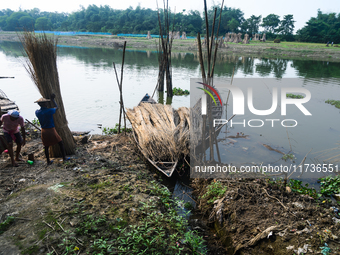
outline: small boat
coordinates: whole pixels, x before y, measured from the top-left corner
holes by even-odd
[[[182,107],[175,111],[170,105],[157,104],[155,100],[147,94],[146,94],[137,106],[132,109],[127,109],[126,113],[130,122],[131,122],[134,138],[139,149],[143,155],[156,169],[167,177],[171,177],[175,170],[179,160],[183,155],[187,155],[189,152],[189,109],[185,107]]]
[[[3,114],[5,114],[12,110],[16,110],[19,111],[19,107],[14,103],[16,102],[11,101],[1,89],[0,91],[0,117]]]

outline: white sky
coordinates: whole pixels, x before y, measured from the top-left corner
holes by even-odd
[[[315,17],[317,13],[317,8],[326,13],[333,12],[340,13],[340,0],[255,0],[228,0],[224,2],[228,7],[239,8],[243,12],[246,19],[250,17],[253,14],[257,16],[260,15],[264,17],[272,13],[280,16],[281,20],[285,14],[293,14],[295,22],[295,31],[300,28],[302,28],[311,17]],[[156,11],[156,0],[127,0],[123,1],[111,0],[63,0],[57,1],[35,0],[11,0],[5,1],[3,0],[0,6],[0,9],[10,9],[16,11],[18,11],[21,6],[21,9],[29,9],[38,8],[42,11],[56,12],[65,12],[70,13],[79,10],[81,5],[87,8],[88,5],[93,4],[98,6],[103,5],[108,5],[114,9],[125,9],[131,6],[135,8],[139,3],[142,8],[150,8]],[[176,6],[176,12],[182,11],[182,9],[203,11],[204,5],[203,0],[169,0],[169,5],[173,10]],[[213,3],[220,4],[222,0],[207,0],[208,9]],[[163,5],[163,0],[158,0],[159,6]]]

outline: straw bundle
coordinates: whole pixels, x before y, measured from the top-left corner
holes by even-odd
[[[189,152],[189,111],[187,108],[183,107],[176,111],[169,105],[143,103],[139,106],[135,107],[132,109],[127,109],[127,115],[131,123],[138,140],[139,145],[144,155],[154,161],[173,162],[177,161],[180,155],[183,154],[187,155]],[[178,116],[177,121],[175,121],[175,116]]]
[[[69,128],[61,95],[56,58],[57,60],[57,40],[53,37],[47,38],[46,34],[37,35],[33,32],[26,32],[19,36],[19,38],[23,45],[24,51],[29,59],[26,62],[25,68],[28,73],[41,94],[45,98],[49,98],[53,92],[56,96],[55,100],[59,108],[54,115],[55,128],[62,139],[64,143],[66,154],[74,154],[75,150],[75,143],[71,132]],[[62,156],[58,145],[54,145],[50,151],[52,157]]]

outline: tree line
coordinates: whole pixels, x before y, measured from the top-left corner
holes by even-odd
[[[145,34],[149,31],[153,34],[159,34],[158,11],[142,8],[138,6],[134,9],[131,7],[124,10],[116,10],[107,5],[103,6],[90,5],[86,8],[82,7],[77,11],[70,13],[46,12],[42,12],[37,8],[30,10],[20,10],[16,12],[9,9],[4,9],[0,11],[0,28],[5,31],[36,30],[71,31],[88,32],[109,32],[113,34],[125,33],[128,34]],[[289,41],[297,40],[309,42],[324,42],[329,41],[340,42],[340,14],[332,13],[324,15],[319,9],[316,17],[312,17],[302,29],[298,30],[296,35],[293,34],[295,21],[293,15],[289,14],[285,15],[280,19],[280,15],[270,14],[265,17],[253,15],[247,19],[244,18],[244,13],[239,9],[225,6],[222,11],[221,24],[219,31],[219,35],[224,35],[229,32],[241,33],[243,34],[247,33],[251,36],[260,31],[267,34],[267,39],[273,39],[278,38]],[[186,32],[187,35],[196,36],[198,32],[205,36],[205,16],[202,17],[199,11],[192,10],[186,11],[184,8],[181,12],[171,13],[171,21],[170,28],[175,31]],[[217,6],[212,6],[208,11],[209,24],[213,24],[212,20],[214,16],[215,8],[217,8],[217,18],[219,19],[221,9]],[[160,10],[161,21],[163,21],[163,10]],[[218,24],[215,24],[215,32],[217,29]]]

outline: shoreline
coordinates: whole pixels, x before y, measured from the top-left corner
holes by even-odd
[[[253,41],[249,44],[243,44],[227,43],[225,47],[218,49],[218,54],[222,54],[257,57],[274,58],[293,59],[314,60],[336,62],[340,62],[340,47],[328,47],[324,44],[292,42],[288,42],[274,43],[269,41],[265,42]],[[152,39],[128,37],[119,37],[115,35],[76,35],[72,36],[58,36],[58,45],[65,46],[91,47],[110,48],[122,48],[125,40],[127,43],[127,49],[132,50],[157,50],[158,44],[158,39]],[[175,52],[197,52],[197,48],[195,39],[179,40],[173,40],[172,51]],[[0,41],[11,41],[16,42],[20,41],[16,32],[0,32]]]

